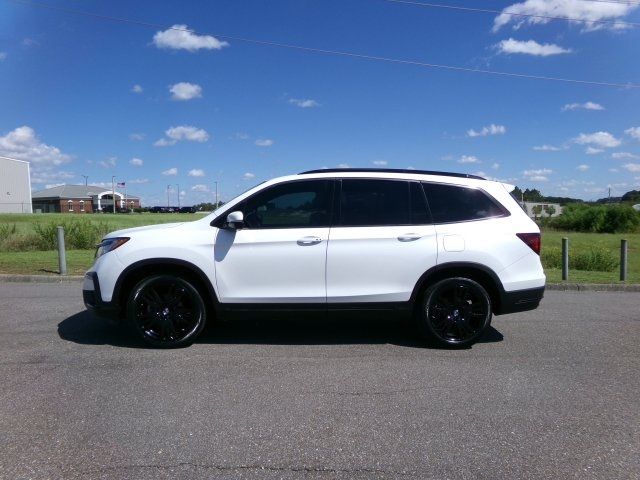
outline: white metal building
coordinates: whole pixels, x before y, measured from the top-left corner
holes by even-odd
[[[32,213],[32,204],[30,174],[30,167],[29,162],[0,156],[0,213]]]

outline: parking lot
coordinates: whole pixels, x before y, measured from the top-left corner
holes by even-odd
[[[190,348],[165,351],[142,348],[132,337],[84,311],[79,284],[0,283],[0,478],[619,478],[640,478],[640,293],[548,292],[538,311],[494,318],[493,327],[484,341],[464,351],[427,349],[416,340],[408,324],[387,319],[276,319],[238,322],[209,328],[202,340]]]

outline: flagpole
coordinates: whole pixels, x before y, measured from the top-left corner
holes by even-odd
[[[115,201],[115,181],[114,183],[115,176],[112,176],[112,202],[113,206],[112,210],[115,215],[116,210]]]

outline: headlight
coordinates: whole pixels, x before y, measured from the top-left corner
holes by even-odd
[[[109,252],[119,247],[125,243],[131,238],[128,237],[116,237],[112,238],[103,239],[100,243],[96,245],[97,250],[95,256],[96,259]]]

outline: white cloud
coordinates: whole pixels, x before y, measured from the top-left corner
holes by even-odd
[[[203,184],[197,184],[191,187],[192,192],[193,191],[198,192],[209,192],[209,189],[207,185]]]
[[[145,137],[145,135],[140,133],[133,133],[129,135],[130,140],[135,141],[142,141]]]
[[[206,142],[209,138],[209,134],[203,129],[199,129],[195,127],[183,125],[183,126],[172,127],[165,131],[166,138],[162,138],[156,141],[153,146],[161,147],[174,145],[179,141],[193,141],[201,143]]]
[[[638,163],[628,163],[624,165],[622,167],[630,172],[640,172],[640,164]]]
[[[244,174],[243,177],[244,180],[247,180],[255,178],[255,174],[251,173],[252,172],[248,172]]]
[[[158,140],[152,144],[157,147],[163,147],[175,145],[177,142],[176,140],[172,140],[164,138],[162,138]]]
[[[503,9],[501,14],[494,19],[493,32],[497,31],[502,27],[510,23],[517,29],[525,24],[547,24],[551,19],[542,17],[566,17],[586,21],[615,20],[623,17],[639,6],[631,2],[596,2],[577,0],[526,0],[507,7]],[[588,24],[583,24],[583,31],[591,31],[606,27],[602,24],[594,23]],[[620,25],[608,25],[607,28],[619,29],[624,27]],[[535,15],[538,17],[527,17],[517,16],[513,14],[528,15]]]
[[[592,147],[593,146],[588,146],[585,151],[586,154],[589,155],[595,155],[604,152],[604,149]]]
[[[143,89],[141,85],[137,84],[134,84],[131,90],[134,93],[142,93],[143,91]]]
[[[99,165],[104,168],[115,168],[116,166],[117,161],[117,157],[109,157],[108,159],[98,162]]]
[[[128,180],[127,183],[132,184],[145,184],[149,183],[150,180],[146,178],[140,178],[138,179]]]
[[[21,42],[23,46],[28,47],[35,47],[40,45],[40,43],[34,39],[27,37],[26,37]]]
[[[628,152],[616,152],[612,153],[611,158],[616,159],[640,159],[640,155],[635,154]]]
[[[385,160],[376,160],[372,162],[372,163],[377,166],[387,166],[388,162]]]
[[[590,165],[582,164],[575,168],[578,170],[582,172],[584,172],[588,170],[590,167],[588,166]]]
[[[274,143],[274,141],[270,139],[258,139],[255,141],[255,145],[263,147],[269,147],[273,145]]]
[[[584,103],[575,103],[567,104],[562,107],[562,111],[577,110],[589,110],[598,111],[605,110],[604,106],[594,102],[588,101]]]
[[[18,159],[30,161],[35,164],[48,165],[59,165],[70,162],[72,158],[70,155],[62,153],[59,148],[44,143],[40,141],[34,129],[28,126],[21,126],[9,132],[4,136],[0,136],[0,155]]]
[[[139,167],[143,166],[144,162],[142,159],[138,158],[133,158],[128,162],[133,166]]]
[[[533,150],[538,151],[552,151],[554,152],[563,150],[562,149],[562,148],[550,145],[545,144],[540,146],[535,146],[534,145]]]
[[[5,52],[0,52],[0,61],[4,61],[7,57],[7,53]]]
[[[458,160],[457,162],[463,164],[474,164],[483,163],[475,156],[462,155]]]
[[[336,167],[341,168],[350,168],[350,165],[346,163],[341,163]]]
[[[180,82],[171,86],[169,90],[172,94],[172,99],[175,100],[184,101],[202,97],[202,89],[200,85],[190,83],[186,82]]]
[[[209,50],[219,50],[229,45],[226,41],[221,41],[214,37],[209,35],[199,35],[188,29],[187,25],[181,24],[176,24],[169,28],[163,31],[156,32],[153,38],[154,45],[159,48],[174,49],[183,49],[192,52],[202,49]]]
[[[76,176],[73,172],[63,171],[52,171],[50,167],[43,170],[37,170],[31,172],[31,180],[32,184],[47,184],[53,182],[60,184],[59,180],[67,180],[75,178]]]
[[[502,135],[506,133],[506,127],[502,125],[491,124],[488,126],[484,126],[481,130],[477,131],[473,129],[467,130],[467,137],[482,137],[492,135]]]
[[[247,133],[243,132],[236,132],[233,138],[237,140],[248,140],[250,137]]]
[[[195,177],[204,177],[205,175],[205,174],[204,170],[200,169],[193,169],[188,172],[188,176]]]
[[[533,40],[521,41],[510,38],[507,40],[503,40],[494,46],[499,50],[500,53],[509,54],[522,54],[545,57],[554,55],[572,53],[571,49],[564,48],[554,44],[541,44]]]
[[[499,169],[500,168],[500,164],[496,162],[497,163],[493,163],[491,168],[495,170]]]
[[[612,168],[608,169],[608,171],[614,173],[618,173],[619,171],[619,169],[615,168]]]
[[[619,146],[621,142],[608,132],[603,131],[599,131],[594,133],[588,134],[581,133],[578,137],[574,138],[573,141],[578,144],[585,145],[594,145],[601,148],[611,148]]]
[[[549,180],[548,175],[554,172],[551,169],[543,168],[541,169],[532,169],[523,171],[523,175],[525,178],[527,180],[535,182],[545,182]]]
[[[289,98],[289,103],[297,106],[301,108],[310,108],[319,107],[320,105],[318,102],[312,99],[299,99],[291,98],[290,100]]]
[[[161,172],[163,176],[176,176],[178,173],[178,169],[175,167],[173,167]]]
[[[640,140],[640,127],[632,127],[626,130],[625,129],[625,133],[635,139]]]
[[[482,171],[478,171],[471,174],[473,175],[481,177],[486,178],[487,176],[486,172]]]

